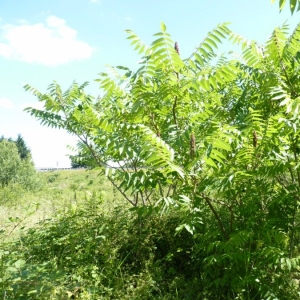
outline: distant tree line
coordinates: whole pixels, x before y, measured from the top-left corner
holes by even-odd
[[[4,188],[4,187],[17,184],[27,189],[32,189],[36,186],[37,180],[36,173],[32,159],[30,150],[27,146],[22,136],[19,134],[15,140],[11,138],[6,138],[2,135],[0,138],[0,187]]]
[[[78,154],[70,156],[69,157],[71,161],[71,166],[73,169],[80,168],[86,168],[92,165],[90,163],[89,165],[89,160],[91,160],[91,155],[86,155],[81,152],[78,153]]]
[[[0,138],[0,142],[4,141],[5,140],[9,142],[13,142],[17,147],[18,151],[18,153],[21,159],[25,159],[31,156],[31,152],[29,148],[27,146],[21,134],[18,134],[17,139],[13,140],[10,136],[10,138],[5,138],[3,134]]]

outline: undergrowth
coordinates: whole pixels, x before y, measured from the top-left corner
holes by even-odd
[[[1,215],[0,252],[0,300],[22,299],[34,299],[150,299],[205,299],[209,300],[222,299],[258,300],[263,299],[299,299],[299,278],[296,259],[288,259],[287,237],[270,228],[256,228],[250,215],[248,220],[242,223],[244,230],[233,233],[228,241],[224,241],[218,229],[218,225],[209,211],[202,211],[202,220],[193,235],[179,225],[186,224],[186,211],[175,207],[161,214],[155,208],[131,209],[119,201],[111,187],[94,172],[76,171],[72,173],[63,172],[42,174],[45,186],[34,195],[29,193],[22,195],[18,205],[7,203],[0,208],[6,212]],[[75,197],[73,184],[77,180],[85,189],[76,188],[77,193]],[[47,204],[50,211],[41,217],[41,210],[47,209]],[[12,225],[3,226],[5,220]],[[102,186],[107,194],[100,192]]]
[[[4,299],[179,299],[191,299],[197,297],[197,292],[201,287],[200,277],[195,276],[197,267],[192,260],[190,254],[194,244],[194,239],[188,232],[184,231],[175,236],[175,230],[182,218],[180,213],[162,216],[156,215],[140,218],[134,213],[119,207],[109,214],[101,212],[101,196],[96,199],[92,197],[87,202],[66,212],[62,212],[55,217],[44,220],[21,235],[17,241],[6,243],[1,250],[0,270],[2,280],[0,284]]]
[[[180,212],[162,215],[140,216],[121,203],[116,192],[110,184],[95,171],[76,170],[72,171],[60,171],[40,173],[41,187],[33,192],[24,192],[13,186],[1,191],[6,194],[6,200],[2,197],[0,220],[0,299],[170,299],[189,299],[197,297],[196,291],[200,288],[200,279],[192,273],[198,268],[192,262],[190,254],[194,245],[194,239],[188,232],[183,231],[175,236],[175,228],[184,220]],[[194,284],[197,288],[190,289]]]

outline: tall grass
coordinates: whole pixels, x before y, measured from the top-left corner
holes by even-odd
[[[13,185],[0,189],[0,229],[5,231],[3,235],[7,238],[12,235],[17,236],[21,225],[25,228],[30,228],[35,224],[45,219],[50,218],[61,211],[67,211],[81,203],[85,202],[92,195],[96,197],[100,196],[104,199],[109,199],[107,205],[103,205],[103,209],[110,210],[116,203],[120,203],[120,197],[113,191],[113,187],[104,177],[99,175],[99,171],[79,169],[81,170],[70,170],[43,172],[38,173],[39,179],[39,183],[35,190],[28,191],[18,185]]]

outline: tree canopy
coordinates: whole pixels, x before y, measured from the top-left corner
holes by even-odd
[[[21,135],[18,135],[16,142],[10,138],[6,139],[2,136],[0,139],[0,185],[2,188],[11,184],[19,184],[28,189],[32,188],[34,184],[36,172],[31,157],[30,151],[27,147]]]
[[[31,152],[29,148],[27,147],[26,143],[21,135],[22,134],[18,134],[17,139],[15,140],[10,137],[11,138],[6,138],[2,135],[0,138],[0,142],[4,140],[15,143],[16,147],[17,145],[18,152],[20,156],[21,159],[25,159],[30,157],[31,156]]]
[[[31,152],[27,146],[23,138],[20,134],[18,134],[17,139],[14,141],[18,149],[18,152],[22,160],[23,159],[28,158],[31,154]]]
[[[17,148],[13,142],[10,142],[4,140],[0,142],[0,175],[0,180],[2,187],[6,185],[10,182],[16,180],[18,175],[18,169],[21,162],[18,152]]]

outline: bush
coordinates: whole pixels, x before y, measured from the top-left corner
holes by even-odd
[[[28,189],[32,189],[36,187],[37,181],[36,172],[34,168],[34,165],[29,154],[26,158],[21,159],[21,158],[18,152],[18,149],[15,143],[3,139],[0,143],[0,185],[2,188],[11,184],[20,184],[24,188]]]
[[[194,246],[194,237],[185,231],[174,236],[176,225],[183,221],[180,213],[162,216],[154,215],[141,218],[134,213],[123,209],[117,209],[110,215],[103,214],[98,210],[102,200],[93,196],[82,207],[70,209],[68,213],[58,214],[56,218],[45,220],[22,236],[19,242],[6,245],[0,258],[0,271],[5,279],[2,283],[2,287],[6,294],[6,299],[79,299],[189,299],[197,297],[197,293],[203,288],[199,277],[195,277],[195,270],[198,275],[199,263],[193,263],[191,253]]]

